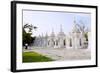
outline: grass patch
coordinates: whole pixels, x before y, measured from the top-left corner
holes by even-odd
[[[44,56],[35,52],[23,52],[23,61],[24,63],[27,62],[25,63],[30,62],[43,62],[54,61],[52,59]]]

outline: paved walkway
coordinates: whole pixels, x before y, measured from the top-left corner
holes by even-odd
[[[58,48],[38,48],[34,47],[30,50],[24,50],[24,52],[28,52],[31,51],[32,52],[33,51],[43,55],[47,57],[49,57],[55,60],[81,60],[85,59],[83,60],[87,59],[91,59],[91,52],[86,50],[87,49],[79,49],[76,50],[74,49],[75,50],[71,49],[62,48],[64,49]]]

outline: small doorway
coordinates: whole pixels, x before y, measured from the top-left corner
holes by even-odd
[[[56,40],[56,46],[58,46],[58,40]]]
[[[70,47],[72,47],[72,39],[70,39]]]
[[[66,40],[63,41],[64,46],[66,46]]]
[[[81,38],[80,40],[80,47],[82,45]]]

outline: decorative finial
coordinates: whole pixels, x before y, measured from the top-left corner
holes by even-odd
[[[43,32],[41,36],[43,37]]]
[[[60,26],[60,32],[62,32],[62,23]]]
[[[76,18],[74,16],[74,24],[76,24]]]
[[[52,33],[54,33],[54,29],[52,27]]]
[[[52,31],[51,36],[55,36],[55,34],[53,29],[52,27]]]
[[[47,31],[45,37],[48,37]]]

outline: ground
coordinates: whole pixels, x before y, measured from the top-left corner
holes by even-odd
[[[32,48],[28,50],[24,50],[24,52],[35,52],[44,56],[48,58],[52,59],[56,61],[57,60],[80,60],[91,59],[91,54],[90,50],[84,49],[73,49],[59,48],[42,48],[30,47]]]

